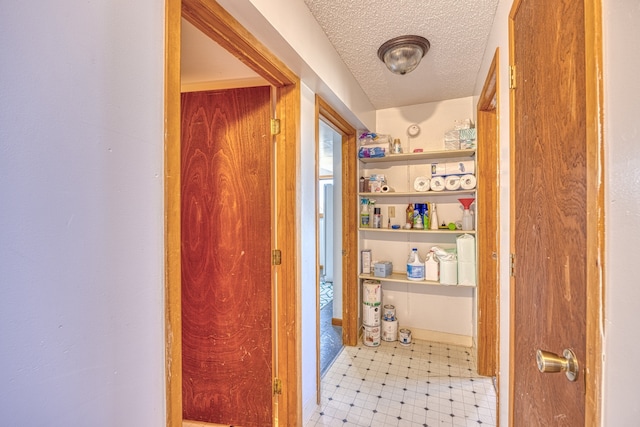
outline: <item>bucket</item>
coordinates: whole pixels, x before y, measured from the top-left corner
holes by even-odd
[[[364,345],[374,347],[380,346],[380,326],[366,326],[365,324],[364,328],[363,341]]]
[[[381,284],[378,282],[371,282],[365,281],[363,284],[363,294],[362,299],[363,303],[370,305],[381,305]]]
[[[367,305],[366,302],[363,306],[363,324],[367,326],[376,326],[376,327],[380,326],[380,306]]]
[[[398,325],[397,320],[383,320],[382,325],[382,340],[389,342],[396,341],[398,334]]]
[[[405,345],[410,345],[411,343],[411,332],[409,329],[403,328],[399,330],[398,337],[400,344]]]
[[[395,306],[394,306],[390,304],[386,304],[383,308],[383,319],[387,321],[391,321],[396,320],[395,313]]]

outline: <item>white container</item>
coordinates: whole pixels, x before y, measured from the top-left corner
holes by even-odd
[[[387,321],[391,321],[396,320],[395,315],[395,306],[390,304],[385,304],[383,308],[383,319]]]
[[[365,280],[363,283],[363,303],[370,305],[381,305],[381,286],[380,282],[372,280]]]
[[[399,330],[398,337],[398,341],[403,345],[407,346],[411,344],[411,332],[409,329],[403,328]]]
[[[364,345],[369,346],[375,347],[380,345],[380,326],[363,326],[364,330],[363,337],[363,341]]]
[[[439,281],[439,264],[437,260],[433,251],[430,251],[427,256],[425,260],[425,280],[430,281]]]
[[[407,277],[409,280],[420,281],[424,280],[425,274],[425,267],[423,262],[420,258],[418,253],[417,248],[413,248],[407,262]]]
[[[397,340],[398,332],[398,324],[397,320],[383,320],[382,325],[382,340],[388,342],[392,342]]]
[[[365,303],[363,305],[363,324],[367,326],[379,326],[381,318],[381,308],[379,305],[375,306],[369,305]]]

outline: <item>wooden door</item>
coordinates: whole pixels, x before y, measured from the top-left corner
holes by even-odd
[[[272,387],[273,343],[272,339],[271,212],[272,138],[269,131],[271,108],[269,87],[254,88],[182,94],[181,200],[182,270],[182,317],[183,419],[230,425],[263,426],[272,425]]]
[[[589,358],[594,349],[588,343],[588,312],[598,310],[601,302],[591,297],[590,289],[599,288],[601,279],[597,277],[598,251],[593,249],[598,243],[598,203],[597,174],[598,141],[592,139],[594,124],[598,122],[596,100],[588,95],[593,93],[593,61],[589,58],[586,26],[592,17],[585,5],[590,1],[563,0],[547,1],[523,0],[515,3],[511,16],[511,62],[515,68],[515,87],[512,91],[512,253],[516,256],[512,284],[511,425],[531,426],[536,425],[572,426],[593,425],[593,408],[586,408],[585,396],[597,394],[589,390],[598,370],[596,358]],[[536,353],[540,349],[562,355],[565,348],[576,354],[580,369],[577,380],[570,382],[564,373],[540,373],[536,361]]]

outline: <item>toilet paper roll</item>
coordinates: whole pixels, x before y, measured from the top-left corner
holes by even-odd
[[[414,187],[415,191],[420,192],[425,192],[429,190],[430,186],[430,179],[426,177],[420,176],[422,177],[417,177],[414,182]]]
[[[464,190],[471,190],[475,188],[477,183],[476,177],[473,175],[468,174],[470,175],[465,175],[461,177],[460,182],[460,187]]]
[[[432,191],[443,191],[445,188],[445,181],[443,177],[433,177],[430,182],[430,187]]]
[[[383,185],[380,191],[383,193],[387,193],[395,191],[391,187],[387,185]]]
[[[455,190],[459,190],[461,186],[461,181],[459,176],[453,175],[455,176],[447,176],[445,179],[445,186],[446,190],[455,191]]]

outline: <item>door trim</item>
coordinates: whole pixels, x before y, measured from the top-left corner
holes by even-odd
[[[275,246],[283,252],[283,264],[275,268],[275,303],[279,319],[274,325],[274,332],[279,338],[274,351],[274,371],[283,383],[283,392],[274,402],[274,424],[297,425],[301,423],[302,417],[300,366],[301,360],[299,340],[300,332],[297,309],[299,296],[297,242],[296,214],[297,180],[297,156],[299,152],[300,83],[298,77],[217,3],[200,0],[167,0],[165,11],[165,176],[165,291],[166,425],[172,427],[180,427],[182,423],[181,293],[180,180],[180,29],[182,16],[230,52],[275,87],[275,114],[281,121],[281,133],[277,135],[274,156],[276,167],[274,218],[277,226],[273,237]]]
[[[585,40],[586,130],[587,197],[586,234],[587,253],[586,274],[586,359],[583,364],[585,387],[585,425],[600,427],[602,412],[602,345],[604,326],[604,305],[605,277],[604,262],[605,258],[604,235],[605,206],[604,201],[604,138],[603,134],[604,114],[602,20],[602,0],[584,0],[585,26]],[[514,401],[515,397],[514,380],[515,361],[514,356],[514,281],[511,277],[510,284],[510,346],[509,425],[514,425]],[[509,64],[512,65],[515,51],[514,40],[514,19],[522,0],[514,0],[509,16]],[[510,90],[510,153],[515,150],[515,122],[514,93]],[[510,250],[513,254],[515,230],[514,191],[511,195],[510,224]],[[514,156],[510,158],[510,187],[514,188]]]
[[[500,230],[498,225],[500,221],[499,196],[500,181],[498,172],[500,139],[499,138],[499,49],[496,50],[477,105],[478,150],[478,232],[478,273],[482,286],[478,287],[478,339],[477,343],[478,361],[478,374],[486,376],[498,376],[499,325],[499,242]]]
[[[325,101],[320,96],[316,95],[315,100],[315,152],[316,160],[315,175],[316,191],[318,191],[319,173],[319,122],[322,118],[324,122],[342,136],[342,159],[342,242],[342,315],[341,324],[343,345],[357,345],[357,337],[358,313],[357,309],[358,291],[357,287],[353,285],[353,278],[357,276],[357,235],[344,225],[351,223],[352,218],[357,217],[357,208],[355,186],[351,184],[356,182],[355,174],[356,166],[355,157],[348,154],[356,152],[356,130]],[[321,315],[318,302],[316,309],[316,369],[317,403],[320,404],[321,394],[320,335],[320,323]],[[319,243],[318,198],[316,196],[316,217],[315,221],[316,237],[316,296],[318,301],[320,297],[319,291],[320,273],[318,268],[319,262]]]
[[[342,218],[343,238],[342,287],[343,306],[342,311],[343,345],[353,346],[357,344],[358,336],[358,288],[354,281],[357,276],[357,234],[345,225],[352,223],[353,219],[357,217],[358,213],[356,185],[357,184],[356,129],[336,112],[329,104],[316,94],[316,127],[321,116],[326,123],[342,135]]]

